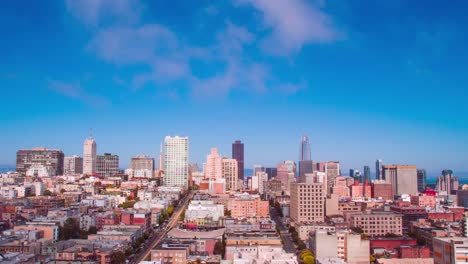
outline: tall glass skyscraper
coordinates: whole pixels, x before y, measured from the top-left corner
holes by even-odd
[[[382,160],[378,159],[377,161],[376,159],[376,179],[381,180],[382,180]]]
[[[364,177],[363,182],[367,181],[368,182],[370,183],[371,182],[370,167],[368,166],[364,166]]]
[[[237,160],[238,164],[238,178],[244,180],[244,145],[240,140],[236,140],[232,145],[232,158]]]
[[[422,169],[418,169],[417,172],[417,179],[418,191],[422,193],[425,191],[426,183],[426,170]]]
[[[301,138],[300,153],[299,161],[307,160],[311,160],[311,154],[309,138],[307,135],[303,135]]]

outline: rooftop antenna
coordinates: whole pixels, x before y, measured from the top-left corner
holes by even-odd
[[[92,138],[92,128],[90,128],[90,138]]]

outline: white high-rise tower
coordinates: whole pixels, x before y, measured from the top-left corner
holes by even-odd
[[[91,136],[84,141],[83,154],[83,173],[88,175],[96,173],[96,157],[97,147],[96,142]]]
[[[185,188],[183,189],[188,189],[189,163],[189,141],[188,137],[181,137],[177,136],[173,137],[167,136],[166,135],[164,143],[164,170],[165,174],[164,179],[164,186],[177,186]]]

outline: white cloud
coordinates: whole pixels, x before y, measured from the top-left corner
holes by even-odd
[[[319,42],[330,42],[338,39],[339,34],[334,27],[331,19],[327,14],[316,7],[301,0],[238,0],[237,3],[250,5],[262,13],[264,23],[271,31],[270,35],[264,40],[262,45],[267,52],[277,55],[286,55],[299,52],[303,46],[309,43]]]

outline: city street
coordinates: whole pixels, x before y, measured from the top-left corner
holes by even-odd
[[[283,246],[284,250],[288,253],[296,253],[296,247],[288,230],[283,224],[281,220],[281,218],[276,211],[276,209],[270,207],[270,215],[272,219],[276,224],[276,225],[279,229],[281,231],[280,236],[283,242]]]
[[[177,225],[180,215],[186,208],[189,202],[192,198],[195,192],[196,191],[190,191],[187,195],[179,200],[179,203],[170,219],[168,220],[167,224],[162,226],[160,230],[159,230],[153,235],[151,239],[151,243],[146,243],[147,245],[142,252],[138,253],[136,257],[132,260],[128,262],[133,263],[136,264],[148,258],[152,249],[160,243],[164,239],[165,239],[168,232]]]

